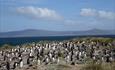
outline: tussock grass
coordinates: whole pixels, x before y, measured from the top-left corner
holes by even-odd
[[[102,66],[100,65],[102,64],[88,64],[81,69],[83,70],[103,70]]]
[[[8,44],[4,44],[4,45],[0,47],[0,50],[4,50],[11,49],[14,47]]]
[[[89,63],[88,63],[83,66],[81,70],[115,70],[115,62],[111,63],[100,63],[102,62],[97,63],[93,61]]]
[[[64,64],[65,65],[61,64],[56,65],[55,64],[51,65],[48,65],[44,68],[47,70],[71,70],[73,68],[71,66]]]

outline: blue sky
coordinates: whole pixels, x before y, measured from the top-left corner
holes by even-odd
[[[115,0],[0,0],[0,32],[4,32],[21,30],[28,29],[41,29],[45,30],[62,31],[76,31],[94,29],[103,29],[108,30],[115,29]]]

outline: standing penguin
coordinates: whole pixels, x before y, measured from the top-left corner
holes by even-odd
[[[17,62],[14,62],[13,67],[14,70],[17,66]]]
[[[31,64],[30,63],[30,60],[28,56],[27,61],[27,65]]]
[[[60,60],[59,61],[59,56],[57,59],[57,64],[59,64]]]
[[[6,65],[7,70],[10,70],[10,64],[7,60]]]
[[[110,58],[109,60],[110,57],[108,53],[106,56],[106,62],[110,62]]]
[[[38,64],[39,66],[41,62],[39,58],[37,62],[38,62]]]
[[[49,62],[49,58],[47,56],[45,63],[46,66]]]
[[[23,60],[21,58],[20,63],[20,68],[24,67],[23,66]]]

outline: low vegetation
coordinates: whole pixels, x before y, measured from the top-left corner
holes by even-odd
[[[82,70],[115,70],[115,62],[110,63],[106,63],[98,62],[91,61],[91,62],[85,64],[81,69]]]
[[[12,49],[14,47],[8,44],[5,44],[1,46],[0,49],[1,50]]]

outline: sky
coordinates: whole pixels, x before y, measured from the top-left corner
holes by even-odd
[[[16,31],[28,29],[38,29],[56,31],[80,31],[94,29],[111,30],[115,29],[115,0],[0,0],[0,32]]]

